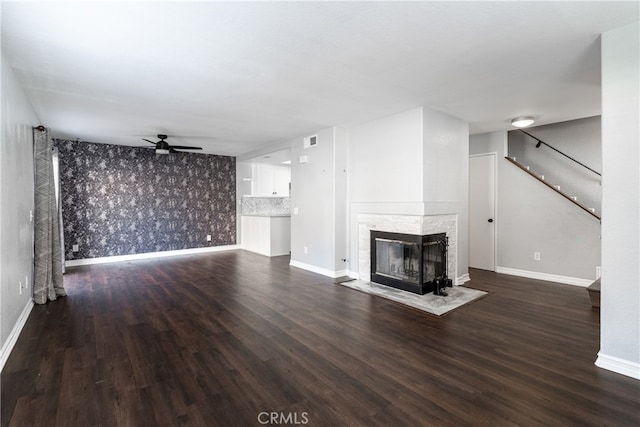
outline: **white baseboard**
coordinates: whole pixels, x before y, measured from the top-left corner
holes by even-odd
[[[347,269],[342,269],[344,270],[339,270],[335,272],[335,277],[333,278],[346,277],[344,276],[349,276],[349,273]]]
[[[9,356],[12,351],[27,320],[34,305],[33,299],[29,299],[28,303],[24,308],[12,330],[10,334],[4,344],[0,350],[0,371],[1,373]]]
[[[350,274],[346,269],[335,271],[300,262],[291,260],[290,262],[290,266],[295,267],[309,271],[326,276],[332,278],[336,278],[346,276]]]
[[[595,365],[601,368],[640,380],[640,363],[633,362],[604,354],[599,352]]]
[[[471,280],[471,279],[468,273],[467,274],[463,274],[463,275],[457,278],[455,282],[456,286],[462,285],[467,282]]]
[[[591,285],[595,279],[585,279],[551,274],[503,267],[496,267],[496,272],[498,273],[511,275],[535,279],[560,283],[583,287],[587,287]]]
[[[248,248],[243,245],[238,245],[238,249],[240,249],[260,255],[271,257],[286,256],[290,255],[290,251],[288,251],[284,253],[270,253],[267,251],[263,251],[252,248]]]
[[[229,250],[240,249],[240,245],[227,245],[225,246],[221,246],[198,248],[187,249],[171,251],[166,251],[145,253],[126,255],[94,258],[74,260],[70,260],[65,262],[66,267],[109,263],[136,260],[157,258],[204,253],[224,251]]]

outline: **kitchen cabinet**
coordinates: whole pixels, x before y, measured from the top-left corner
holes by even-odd
[[[241,242],[243,249],[268,256],[288,255],[290,252],[290,216],[263,216],[243,215],[241,218]]]
[[[252,166],[252,196],[289,196],[289,187],[291,171],[289,166],[279,166],[267,164],[255,163]]]

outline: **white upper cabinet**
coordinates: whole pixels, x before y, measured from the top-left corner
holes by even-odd
[[[280,166],[258,163],[252,164],[252,196],[270,196],[289,197],[289,187],[291,171],[289,166]]]

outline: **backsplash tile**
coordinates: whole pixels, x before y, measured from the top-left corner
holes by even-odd
[[[265,197],[243,196],[241,200],[241,215],[275,216],[290,215],[291,213],[291,201],[290,197]]]

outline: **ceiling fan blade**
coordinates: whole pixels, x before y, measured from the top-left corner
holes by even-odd
[[[143,140],[148,142],[154,145],[156,145],[156,142],[153,142],[147,139],[143,138],[142,138]]]
[[[202,148],[201,147],[183,146],[179,146],[171,145],[170,147],[173,149],[180,149],[197,150],[202,150]]]

